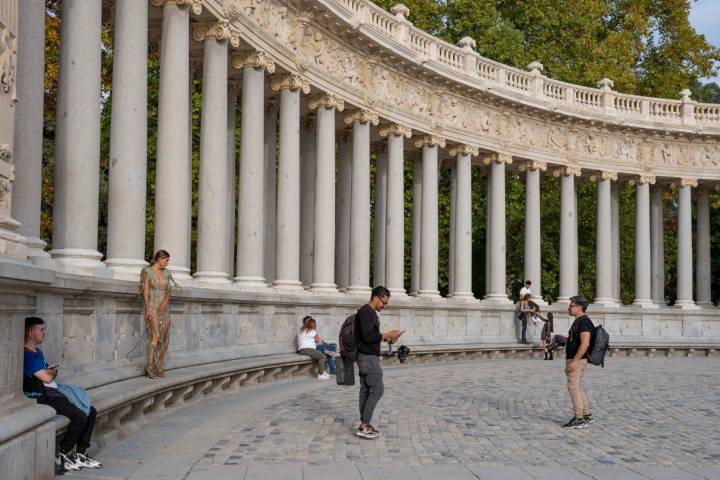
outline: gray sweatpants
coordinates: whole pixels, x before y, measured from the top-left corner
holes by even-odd
[[[362,424],[370,424],[376,406],[384,392],[383,377],[383,373],[378,356],[372,355],[368,355],[358,352],[357,356],[357,360],[360,382],[359,407]]]
[[[318,362],[318,374],[321,374],[325,372],[327,359],[325,354],[321,352],[316,349],[305,348],[298,350],[298,353],[309,356]]]

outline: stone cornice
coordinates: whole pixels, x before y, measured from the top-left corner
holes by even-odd
[[[487,165],[496,164],[503,164],[508,165],[512,164],[513,160],[512,155],[504,152],[493,152],[483,156],[483,164]]]
[[[434,147],[436,146],[442,148],[446,147],[446,140],[441,137],[436,135],[428,134],[429,135],[424,135],[417,138],[414,143],[417,148],[430,147]]]
[[[310,83],[299,75],[293,74],[286,74],[284,75],[276,75],[271,78],[271,90],[276,91],[287,89],[293,91],[299,91],[305,94],[310,94]]]
[[[479,148],[466,144],[460,144],[454,146],[449,150],[449,154],[451,157],[462,156],[479,156]]]
[[[320,108],[327,109],[334,109],[341,113],[344,109],[344,101],[335,96],[331,94],[322,94],[317,96],[311,97],[308,103],[308,108],[311,110],[315,110]]]
[[[369,123],[375,126],[379,125],[379,118],[377,113],[371,111],[366,109],[361,109],[346,113],[344,117],[344,124],[350,125],[356,122],[363,124]]]
[[[239,45],[239,36],[231,29],[228,21],[220,21],[213,23],[203,23],[197,24],[193,30],[193,39],[199,42],[203,42],[204,40],[213,39],[217,41],[228,41],[230,46],[237,48]]]
[[[402,136],[408,139],[412,137],[412,129],[407,126],[399,124],[385,124],[380,126],[379,131],[379,136],[384,138],[390,136]]]
[[[200,15],[202,12],[202,0],[151,0],[152,5],[159,7],[161,7],[167,4],[174,4],[180,7],[189,7],[191,12],[195,15]]]
[[[264,52],[258,51],[254,51],[244,54],[240,54],[232,56],[232,67],[237,70],[241,70],[247,67],[251,67],[255,69],[263,69],[270,74],[274,73],[275,69],[275,64],[272,58]]]

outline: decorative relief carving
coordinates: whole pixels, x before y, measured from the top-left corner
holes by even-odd
[[[442,148],[444,148],[446,145],[445,139],[437,135],[430,134],[418,137],[415,141],[415,145],[417,148],[430,147],[436,146]]]
[[[225,17],[228,21],[233,21],[238,18],[242,14],[243,10],[242,3],[238,0],[223,0],[223,10]]]
[[[454,157],[459,155],[466,156],[479,156],[479,148],[466,144],[460,144],[452,147],[449,151],[449,156]]]
[[[13,155],[9,144],[5,143],[0,145],[0,217],[10,215],[12,182],[14,181],[14,174]]]
[[[265,52],[256,51],[245,54],[232,56],[232,65],[234,69],[240,70],[246,67],[251,67],[257,69],[263,69],[268,73],[272,74],[275,70],[275,63]]]
[[[0,93],[9,96],[12,102],[16,99],[15,85],[16,69],[16,62],[15,39],[9,29],[0,24]]]
[[[720,146],[716,145],[707,145],[702,148],[702,152],[700,158],[702,159],[701,161],[704,166],[720,166]]]
[[[195,15],[200,15],[202,12],[202,0],[151,0],[151,2],[154,6],[161,7],[166,4],[174,4],[180,7],[189,7],[191,12]]]
[[[212,38],[218,41],[228,41],[231,46],[236,48],[240,45],[239,36],[235,32],[231,30],[229,22],[227,20],[214,23],[202,23],[197,25],[193,30],[193,38],[200,43],[207,39]]]
[[[315,110],[319,108],[330,109],[335,109],[339,112],[342,112],[344,109],[344,101],[331,94],[323,94],[311,98],[308,103],[309,110]]]
[[[358,122],[362,124],[367,123],[377,126],[379,122],[379,118],[377,113],[371,111],[366,109],[360,109],[347,113],[344,118],[344,123],[348,125]]]
[[[403,125],[397,124],[388,124],[380,126],[379,131],[379,135],[384,138],[390,136],[403,136],[408,139],[412,137],[412,132],[411,128]]]
[[[305,94],[310,94],[310,83],[299,75],[291,74],[286,74],[272,77],[271,82],[271,88],[274,92],[279,90],[288,89],[293,91],[298,90]]]

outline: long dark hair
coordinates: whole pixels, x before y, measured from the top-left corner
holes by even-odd
[[[161,249],[155,253],[152,261],[150,264],[151,267],[153,265],[161,259],[168,258],[170,258],[170,254],[165,250]]]

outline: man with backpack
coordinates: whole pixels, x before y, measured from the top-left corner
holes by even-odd
[[[568,308],[568,314],[576,318],[570,328],[566,345],[566,367],[567,385],[574,411],[574,417],[562,427],[569,429],[579,429],[584,428],[595,421],[589,410],[589,404],[586,396],[581,386],[581,381],[584,370],[588,363],[588,353],[590,349],[593,331],[595,327],[590,319],[585,313],[589,302],[583,296],[572,296]]]
[[[361,386],[359,396],[359,407],[361,418],[361,424],[356,433],[360,437],[370,439],[378,438],[381,434],[370,424],[376,406],[384,392],[383,373],[379,358],[382,341],[393,343],[397,341],[402,332],[393,330],[381,334],[378,314],[389,302],[390,294],[389,290],[383,286],[377,286],[372,291],[370,301],[359,309],[355,316],[355,337],[357,349],[357,361]]]

